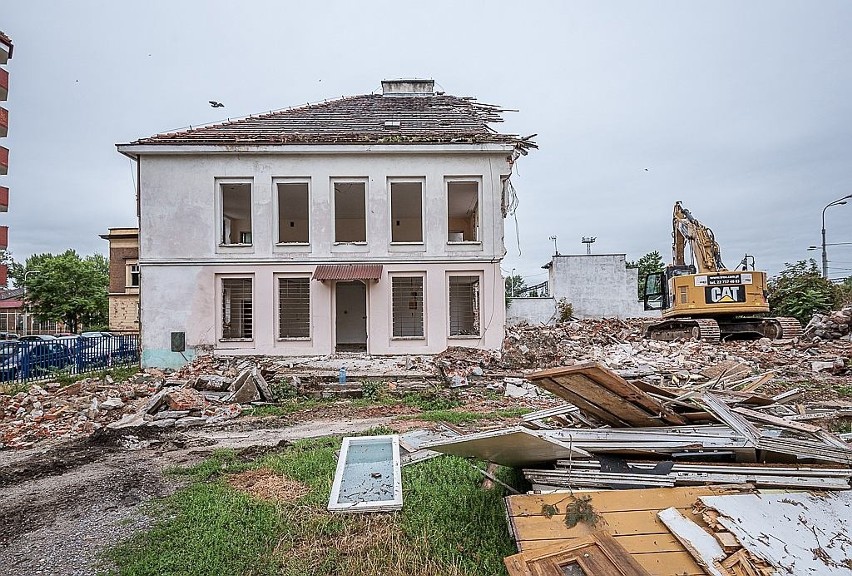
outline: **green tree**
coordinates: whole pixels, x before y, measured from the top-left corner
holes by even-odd
[[[92,328],[108,325],[108,297],[109,267],[108,260],[103,256],[98,254],[81,258],[74,250],[70,249],[60,255],[44,254],[28,257],[21,276],[23,282],[23,273],[32,272],[26,279],[26,293],[27,303],[38,320],[64,321],[69,330],[76,333],[81,325]]]
[[[810,321],[814,313],[827,311],[831,309],[834,302],[835,288],[830,281],[822,277],[815,261],[812,259],[808,261],[799,261],[793,264],[786,263],[785,268],[779,275],[771,278],[767,284],[770,311],[773,315],[794,317],[804,324]]]
[[[515,274],[517,275],[510,276],[505,279],[505,294],[507,298],[516,295],[527,287],[526,283],[521,275]]]
[[[644,297],[644,291],[645,279],[651,274],[663,271],[666,268],[659,251],[653,251],[642,256],[637,262],[627,261],[627,268],[638,268],[638,282],[637,293],[640,300]]]

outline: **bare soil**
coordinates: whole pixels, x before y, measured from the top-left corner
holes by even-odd
[[[141,504],[170,494],[180,487],[181,481],[163,474],[165,468],[199,462],[217,448],[236,448],[242,457],[251,459],[301,438],[352,433],[391,423],[391,416],[358,419],[312,420],[291,426],[281,419],[249,419],[213,429],[205,428],[186,433],[153,429],[127,429],[120,432],[104,432],[87,439],[59,442],[33,449],[0,452],[0,572],[5,576],[30,576],[34,575],[73,576],[93,575],[109,567],[100,556],[104,550],[151,524]]]

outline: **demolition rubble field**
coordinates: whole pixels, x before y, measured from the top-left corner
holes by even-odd
[[[0,557],[9,574],[96,574],[99,552],[149,525],[138,504],[175,492],[182,480],[162,473],[173,466],[196,463],[222,447],[236,450],[237,458],[250,459],[302,438],[352,434],[380,427],[399,433],[419,429],[448,431],[458,435],[502,429],[524,423],[524,415],[562,406],[565,402],[525,379],[526,374],[548,368],[594,362],[628,380],[640,380],[654,389],[708,389],[720,381],[731,390],[743,387],[770,398],[782,397],[801,417],[834,432],[849,433],[852,410],[852,342],[842,316],[837,323],[825,317],[799,341],[669,342],[643,340],[641,321],[602,320],[569,322],[555,326],[523,326],[508,328],[501,353],[452,347],[438,356],[375,357],[344,354],[331,357],[271,358],[202,356],[176,372],[150,370],[129,375],[115,373],[68,383],[45,381],[7,389],[0,396],[0,504]]]

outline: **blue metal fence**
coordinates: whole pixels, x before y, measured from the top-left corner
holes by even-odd
[[[27,336],[20,340],[8,340],[0,341],[0,381],[24,381],[46,379],[58,373],[71,374],[83,374],[115,367],[138,365],[140,356],[139,338],[138,334],[118,335],[107,333],[84,333],[83,335],[58,337],[46,336]]]

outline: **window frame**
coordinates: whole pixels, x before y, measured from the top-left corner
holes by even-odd
[[[141,274],[138,260],[125,260],[125,290],[129,289],[134,290],[140,290]],[[133,284],[134,268],[137,281]]]
[[[388,212],[388,223],[389,229],[388,241],[391,246],[424,246],[426,242],[425,211],[425,201],[426,177],[388,177],[387,182]],[[420,235],[421,239],[418,241],[394,241],[393,236],[394,226],[392,184],[420,184]]]
[[[484,273],[481,271],[453,271],[447,273],[446,277],[447,333],[447,339],[470,340],[480,340],[483,336],[484,297],[483,295],[484,285]],[[452,314],[451,291],[450,284],[453,277],[475,277],[479,283],[478,299],[475,317],[477,320],[477,334],[452,334]]]
[[[255,320],[256,298],[256,286],[255,275],[251,273],[244,274],[224,274],[216,276],[217,324],[217,338],[218,342],[227,343],[254,342],[256,337],[256,324]],[[242,337],[234,338],[224,336],[225,312],[224,292],[226,280],[249,280],[251,283],[251,304],[252,308],[251,323],[251,338],[246,338]]]
[[[278,248],[285,248],[292,247],[296,248],[310,246],[312,241],[311,227],[313,222],[312,215],[312,205],[313,195],[311,177],[277,177],[272,179],[273,199],[273,238],[275,238],[274,245]],[[305,184],[307,189],[307,242],[285,242],[280,240],[280,202],[278,184]]]
[[[281,342],[290,342],[311,341],[313,337],[313,300],[311,280],[311,274],[291,273],[293,274],[276,274],[273,276],[274,282],[274,297],[276,314],[275,335],[275,340]],[[281,337],[281,305],[280,290],[281,280],[295,280],[293,279],[307,280],[308,296],[308,336],[302,337]]]
[[[427,340],[428,328],[427,299],[427,280],[425,271],[402,271],[389,273],[388,278],[390,285],[390,328],[389,332],[391,340],[396,341],[423,341]],[[396,336],[394,330],[394,295],[393,280],[396,278],[420,278],[421,282],[421,312],[422,318],[421,322],[422,332],[421,336]]]
[[[471,245],[482,245],[483,225],[482,226],[483,211],[483,180],[481,176],[444,176],[444,221],[447,226],[445,236],[445,241],[446,245],[456,246]],[[450,231],[449,226],[450,214],[449,205],[450,185],[454,183],[474,183],[477,187],[477,202],[476,225],[474,229],[476,240],[471,240],[451,241],[449,238]]]
[[[254,179],[249,177],[229,178],[222,178],[218,177],[214,179],[215,183],[216,205],[216,241],[217,251],[224,251],[222,252],[235,251],[239,252],[248,251],[253,251],[255,244],[253,241],[256,224],[256,217],[254,209],[254,200],[255,190]],[[224,224],[225,219],[224,210],[224,191],[223,186],[233,184],[241,184],[249,186],[249,213],[251,224],[251,228],[248,232],[251,237],[252,243],[245,243],[235,242],[225,243]]]
[[[345,246],[368,246],[370,238],[369,221],[369,177],[330,177],[330,196],[332,232],[331,243],[333,247]],[[364,241],[337,241],[337,216],[336,193],[335,189],[337,184],[362,184],[364,188]]]

